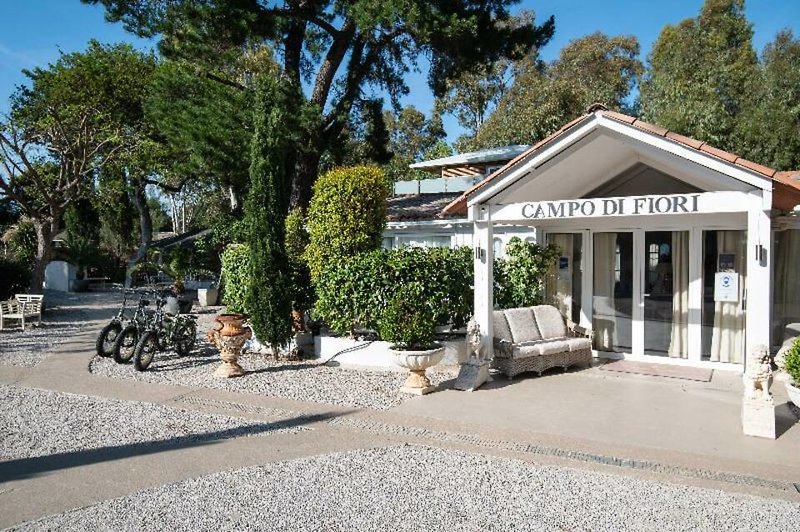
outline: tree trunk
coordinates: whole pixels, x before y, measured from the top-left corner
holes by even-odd
[[[147,202],[144,183],[138,182],[135,186],[132,195],[132,199],[139,214],[140,234],[140,245],[137,251],[129,261],[126,272],[125,287],[131,287],[133,270],[136,266],[146,255],[148,249],[152,241],[152,220]]]
[[[33,265],[30,292],[39,294],[43,292],[43,286],[45,278],[45,270],[53,255],[53,248],[52,239],[58,228],[56,222],[52,220],[40,220],[34,219],[33,222],[37,237],[37,252]]]

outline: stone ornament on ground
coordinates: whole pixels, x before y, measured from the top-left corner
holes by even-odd
[[[489,362],[486,357],[486,349],[482,339],[480,327],[474,319],[471,319],[468,325],[466,338],[467,348],[469,356],[467,361],[460,366],[459,373],[454,388],[458,390],[473,391],[483,384],[492,380],[489,374]]]
[[[758,344],[748,356],[743,377],[744,390],[742,404],[742,426],[744,434],[752,436],[775,439],[776,435],[774,401],[769,389],[773,379],[768,347]]]
[[[244,369],[239,365],[238,360],[245,342],[251,338],[252,332],[250,328],[242,325],[247,317],[243,314],[220,314],[215,319],[220,325],[208,330],[207,339],[219,349],[222,363],[214,372],[217,377],[230,378],[246,375]]]

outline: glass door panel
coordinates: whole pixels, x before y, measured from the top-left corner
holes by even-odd
[[[602,351],[632,352],[633,269],[633,232],[609,232],[607,233],[594,233],[593,239],[593,322],[595,349]]]
[[[557,307],[563,315],[569,318],[575,323],[580,323],[581,309],[583,235],[579,233],[548,233],[546,237],[547,244],[557,246],[559,250],[559,257],[548,274],[545,287],[545,297],[547,302]]]
[[[645,232],[643,290],[644,353],[648,355],[665,356],[684,358],[688,357],[688,342],[689,262],[689,231],[649,231]]]
[[[703,231],[703,294],[702,317],[702,359],[718,362],[743,363],[745,347],[745,332],[744,291],[746,275],[746,232],[741,230]],[[721,272],[738,274],[738,291],[734,301],[723,301],[715,296],[715,276]]]

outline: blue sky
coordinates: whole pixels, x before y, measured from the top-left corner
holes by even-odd
[[[121,26],[105,23],[102,7],[82,4],[79,0],[0,0],[0,109],[7,109],[7,98],[18,84],[25,82],[21,69],[44,66],[58,58],[59,51],[70,52],[84,49],[89,39],[94,38],[102,42],[129,41],[139,47],[148,48],[155,45],[126,33]],[[534,10],[540,22],[550,15],[555,15],[556,31],[553,39],[541,52],[545,60],[553,59],[564,45],[572,39],[597,31],[611,35],[634,34],[642,45],[642,59],[646,56],[664,25],[672,24],[697,15],[703,0],[524,0],[518,8]],[[747,17],[754,25],[754,43],[758,51],[773,38],[778,30],[788,27],[800,36],[800,0],[749,0],[746,4]],[[432,98],[423,73],[409,75],[411,92],[404,102],[427,112],[432,106]],[[462,132],[453,118],[446,118],[445,124],[451,141]]]

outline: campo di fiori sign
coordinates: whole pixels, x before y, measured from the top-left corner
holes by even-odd
[[[725,191],[702,193],[663,195],[631,196],[623,197],[558,200],[499,205],[492,207],[492,221],[533,220],[629,216],[672,215],[724,212],[737,212],[746,211],[748,207],[747,195],[742,192]]]

